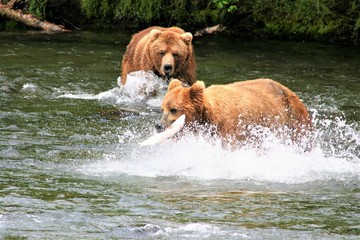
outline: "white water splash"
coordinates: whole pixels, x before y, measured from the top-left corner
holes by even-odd
[[[30,83],[26,83],[26,85],[25,83],[20,91],[26,93],[35,93],[37,91],[38,87],[36,84]]]
[[[132,229],[132,231],[139,233],[139,232],[143,234],[148,234],[148,236],[155,236],[159,237],[168,236],[175,236],[183,238],[187,238],[200,239],[212,237],[224,237],[229,236],[229,229],[224,230],[219,226],[209,224],[205,223],[189,223],[187,224],[183,224],[181,225],[162,228],[161,226],[153,224],[146,224],[145,226],[139,227]],[[230,230],[230,235],[245,238],[249,236],[245,233],[237,232],[237,230]]]
[[[310,152],[301,152],[297,147],[290,145],[285,145],[275,138],[271,136],[264,140],[264,150],[260,151],[256,148],[246,147],[235,150],[224,149],[219,139],[210,139],[188,133],[189,134],[177,141],[169,140],[161,144],[143,148],[131,144],[120,153],[108,154],[103,159],[91,164],[83,166],[80,171],[93,175],[113,175],[124,174],[149,177],[171,176],[210,180],[217,179],[246,180],[265,181],[294,184],[320,180],[328,180],[332,179],[343,180],[354,178],[360,179],[360,159],[357,155],[348,151],[353,149],[352,143],[344,142],[344,147],[336,155],[319,144]],[[334,134],[343,130],[337,129]],[[349,145],[346,150],[345,145]]]
[[[127,75],[127,80],[125,85],[123,87],[120,82],[121,80],[120,76],[118,79],[118,84],[123,90],[124,95],[128,96],[130,101],[135,100],[139,100],[141,101],[149,97],[153,96],[157,96],[160,94],[164,94],[167,88],[167,86],[164,80],[156,75],[151,71],[147,72],[141,71],[135,71],[137,72],[132,72]]]
[[[191,223],[184,225],[179,225],[181,226],[175,228],[173,227],[167,227],[158,231],[157,231],[155,235],[163,236],[176,235],[187,238],[189,237],[194,238],[206,238],[212,236],[212,235],[219,236],[228,234],[228,232],[224,231],[223,231],[218,227],[209,224],[201,223]]]
[[[114,104],[120,101],[121,92],[120,88],[116,87],[112,89],[98,94],[94,94],[84,93],[80,91],[67,91],[63,92],[62,90],[58,91],[62,94],[58,96],[56,97],[58,98],[81,99],[86,100],[96,100],[107,103],[112,104]]]
[[[126,85],[122,85],[120,76],[117,80],[118,86],[110,90],[96,94],[92,94],[86,93],[79,91],[67,91],[60,89],[57,94],[58,94],[57,98],[83,99],[86,100],[97,100],[109,104],[129,104],[139,102],[145,102],[151,106],[159,106],[161,102],[162,96],[165,94],[167,86],[164,80],[156,75],[151,71],[148,72],[140,71],[128,73]]]

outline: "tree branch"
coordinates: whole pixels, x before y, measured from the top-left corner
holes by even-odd
[[[0,17],[4,17],[9,19],[23,24],[32,28],[39,29],[50,32],[67,32],[72,31],[67,29],[62,26],[58,25],[45,21],[41,20],[32,14],[24,13],[20,10],[15,10],[11,8],[12,4],[6,5],[0,3]],[[11,0],[10,3],[12,2]]]

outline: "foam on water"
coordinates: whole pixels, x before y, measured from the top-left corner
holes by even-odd
[[[86,174],[103,176],[124,174],[149,177],[170,176],[185,177],[199,179],[228,179],[266,181],[285,183],[301,183],[318,180],[326,180],[331,179],[344,180],[353,178],[360,179],[360,135],[359,126],[354,123],[347,123],[345,119],[340,117],[330,118],[322,115],[312,108],[315,128],[315,145],[312,151],[303,153],[298,147],[289,144],[285,144],[270,134],[266,136],[261,136],[263,143],[261,149],[249,146],[233,150],[227,149],[222,146],[220,139],[202,135],[196,135],[189,133],[177,141],[169,140],[154,146],[142,147],[137,144],[144,140],[144,133],[140,133],[130,129],[125,131],[126,137],[131,143],[124,143],[119,140],[119,146],[117,150],[111,149],[100,159],[91,161],[92,163],[81,166],[78,170]],[[57,97],[88,99],[95,99],[109,103],[124,103],[145,102],[150,105],[159,106],[166,88],[162,79],[157,77],[153,74],[140,71],[129,75],[127,84],[96,95],[76,93],[65,93]]]
[[[268,239],[279,239],[279,235],[283,239],[314,239],[314,235],[319,239],[333,239],[331,235],[320,231],[315,234],[313,232],[305,231],[300,231],[284,229],[258,228],[234,227],[229,227],[222,224],[192,223],[185,223],[177,226],[163,227],[153,224],[149,224],[131,229],[133,235],[140,233],[143,238],[143,236],[152,237],[161,237],[159,238],[167,237],[179,239],[185,239],[189,238],[194,239],[233,239],[264,239],[264,235]]]
[[[105,103],[112,104],[130,104],[138,102],[145,102],[151,106],[156,106],[160,105],[161,101],[161,96],[165,95],[166,88],[166,84],[163,79],[154,74],[152,71],[147,72],[141,71],[131,72],[127,77],[127,81],[125,85],[121,85],[121,76],[117,80],[118,86],[110,90],[96,94],[92,94],[86,93],[79,91],[70,91],[58,90],[58,94],[57,98],[81,99],[87,100],[97,100]]]
[[[198,179],[227,179],[246,180],[267,181],[285,183],[302,183],[317,180],[324,180],[335,179],[342,180],[360,177],[360,162],[358,157],[348,158],[347,153],[343,156],[327,154],[320,146],[316,146],[311,152],[304,153],[294,146],[282,144],[274,139],[267,139],[265,143],[267,145],[266,150],[260,151],[254,148],[242,148],[235,150],[224,149],[219,140],[210,141],[201,136],[190,134],[175,142],[171,140],[152,147],[139,147],[135,145],[130,145],[123,151],[107,155],[102,159],[94,163],[83,166],[80,171],[93,175],[103,175],[124,174],[151,177],[166,176],[188,177]]]
[[[138,227],[131,230],[136,233],[148,234],[148,236],[159,236],[157,237],[166,236],[176,236],[184,238],[197,238],[201,239],[206,238],[217,236],[218,237],[224,237],[229,236],[229,229],[224,230],[219,226],[203,223],[188,223],[183,225],[168,227],[163,228],[157,225],[153,224],[147,224],[144,226]],[[249,236],[245,233],[239,232],[236,230],[230,230],[230,235],[245,238]]]
[[[37,92],[35,91],[39,88],[38,87],[36,84],[30,83],[26,83],[26,85],[25,83],[20,91],[26,93],[32,93]]]

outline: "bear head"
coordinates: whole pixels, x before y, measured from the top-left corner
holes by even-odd
[[[204,106],[203,102],[205,86],[204,82],[200,81],[195,82],[191,87],[185,86],[181,81],[177,79],[173,79],[170,83],[168,87],[168,91],[164,98],[161,106],[162,110],[162,116],[159,122],[155,126],[157,131],[159,132],[163,131],[179,118],[181,115],[185,114],[185,126],[191,127],[193,123],[198,122],[202,122],[203,118],[204,110]]]
[[[187,63],[192,53],[192,44],[191,44],[193,36],[190,32],[180,33],[172,30],[168,30],[162,31],[157,29],[153,29],[150,33],[149,40],[149,56],[154,66],[156,72],[160,75],[164,77],[168,80],[172,77],[176,77],[176,76]]]

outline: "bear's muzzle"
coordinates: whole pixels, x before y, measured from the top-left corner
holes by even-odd
[[[158,133],[165,131],[165,127],[166,129],[165,125],[160,122],[159,122],[155,124],[155,128]]]
[[[173,68],[171,64],[165,64],[163,68],[164,68],[164,72],[167,77],[168,77],[172,74],[172,70]]]

